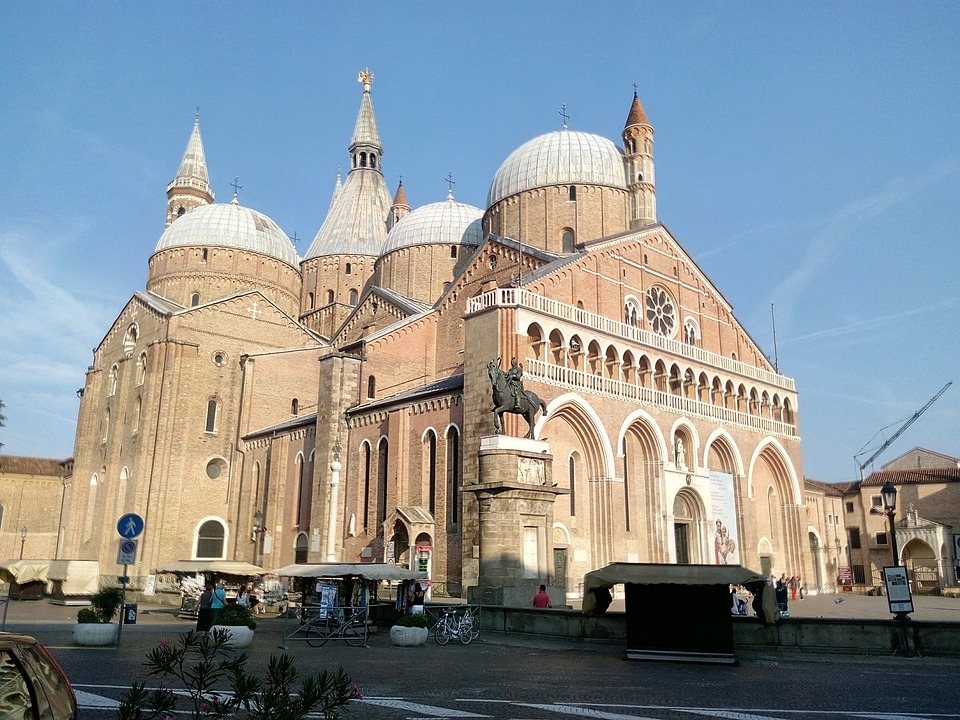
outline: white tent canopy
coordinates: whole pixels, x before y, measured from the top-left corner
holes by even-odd
[[[292,564],[271,572],[281,577],[322,578],[347,577],[362,577],[369,580],[387,580],[394,581],[416,579],[427,579],[427,572],[414,571],[394,565],[379,563],[325,563],[321,564]]]
[[[214,560],[182,560],[160,566],[156,569],[156,573],[175,573],[184,574],[207,573],[245,577],[250,576],[260,576],[266,574],[265,570],[261,567],[240,561]]]

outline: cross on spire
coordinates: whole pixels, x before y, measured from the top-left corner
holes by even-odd
[[[568,121],[572,118],[567,112],[567,107],[565,103],[561,103],[561,109],[557,111],[559,115],[563,118],[563,129],[568,129]]]
[[[639,95],[638,94],[638,87],[636,83],[633,83],[633,87],[635,92],[635,96]]]
[[[299,239],[297,230],[295,230],[293,234],[290,238],[294,245],[297,246],[299,242]]]
[[[236,198],[240,189],[243,189],[243,186],[239,184],[239,177],[235,175],[234,181],[230,184],[234,189],[234,197]]]
[[[444,180],[448,185],[448,197],[452,198],[453,196],[452,191],[453,187],[456,183],[453,179],[452,172],[448,170],[448,175]]]
[[[200,108],[201,107],[197,106],[195,112],[195,122],[199,123],[199,116]]]

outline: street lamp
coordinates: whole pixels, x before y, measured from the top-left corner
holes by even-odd
[[[28,531],[26,525],[20,529],[21,539],[21,546],[19,558],[23,560],[25,541]]]
[[[895,517],[897,493],[896,487],[888,480],[881,489],[881,494],[885,511],[888,518],[890,531],[890,539],[893,557],[893,562],[894,566],[899,566],[899,556],[896,539],[895,522]]]

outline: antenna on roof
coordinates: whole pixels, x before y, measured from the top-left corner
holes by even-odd
[[[777,342],[776,337],[776,323],[775,318],[774,303],[771,302],[771,312],[773,335],[774,357],[774,367],[775,371],[779,373],[778,358]]]

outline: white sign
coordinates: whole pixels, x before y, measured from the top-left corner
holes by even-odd
[[[883,568],[883,573],[888,599],[889,608],[892,613],[914,613],[911,591],[906,566],[888,566]]]
[[[119,541],[117,564],[124,565],[131,565],[136,563],[136,558],[138,546],[138,540],[132,539]]]

